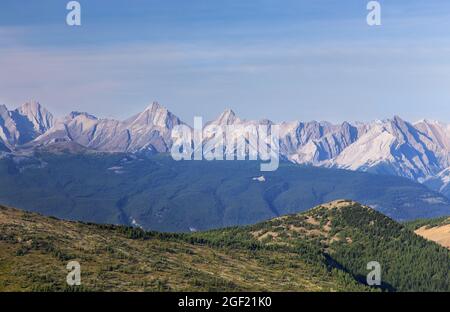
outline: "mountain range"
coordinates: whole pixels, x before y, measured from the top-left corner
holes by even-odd
[[[295,121],[280,123],[280,153],[283,158],[294,163],[325,167],[362,171],[406,177],[425,184],[435,190],[450,196],[450,125],[434,121],[424,120],[412,124],[396,116],[391,119],[366,123],[356,122],[344,122],[340,124],[313,121],[309,122]],[[164,153],[169,151],[172,144],[171,133],[174,126],[184,124],[178,117],[155,101],[142,112],[122,121],[98,118],[85,112],[73,112],[63,118],[56,118],[37,102],[29,102],[10,112],[4,105],[0,106],[0,150],[4,153],[21,153],[41,149],[51,149],[54,144],[71,146],[76,149],[109,152],[135,152],[148,151],[154,153]],[[237,125],[274,124],[269,120],[242,120],[229,108],[214,120],[204,124],[229,125]],[[214,138],[206,136],[203,144]],[[237,136],[242,133],[232,133]]]

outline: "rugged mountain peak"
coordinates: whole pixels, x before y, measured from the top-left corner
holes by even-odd
[[[445,125],[445,124],[437,120],[426,119],[422,119],[414,123],[414,125],[424,124],[429,125]]]
[[[163,106],[157,101],[153,101],[144,111],[150,111],[154,112],[160,110],[166,110],[167,112],[167,108]]]
[[[423,120],[414,124],[415,128],[428,137],[442,149],[439,153],[443,154],[445,156],[450,154],[450,125],[448,125],[438,121]]]
[[[9,111],[5,105],[0,105],[0,136],[4,142],[12,146],[21,145],[29,142],[45,132],[53,126],[53,116],[42,106],[37,101],[33,101],[24,104],[13,111]]]
[[[165,107],[155,101],[150,105],[141,113],[130,119],[132,128],[141,127],[152,126],[156,126],[162,128],[172,129],[174,125],[180,124],[181,122],[178,117],[173,114]]]
[[[8,109],[6,105],[2,104],[0,106],[0,116],[4,115],[3,114],[8,112]]]
[[[226,108],[228,109],[225,109],[223,113],[222,112],[223,115],[236,116],[235,112],[230,108]]]
[[[38,114],[38,112],[45,109],[38,101],[32,100],[32,101],[22,104],[17,110],[25,114],[26,113],[34,114],[34,115]]]
[[[399,123],[403,123],[405,122],[404,119],[403,119],[399,116],[398,115],[394,115],[393,119],[391,119],[395,122]]]
[[[226,109],[225,111],[221,113],[221,114],[217,119],[213,121],[214,124],[221,125],[231,125],[233,124],[241,121],[236,115],[234,111],[231,109]]]
[[[20,115],[26,118],[32,124],[34,129],[38,134],[42,134],[53,126],[54,122],[53,115],[38,102],[36,101],[32,101],[24,103],[24,104],[15,110]]]
[[[340,125],[343,127],[347,127],[345,128],[352,127],[352,126],[349,122],[345,121]]]

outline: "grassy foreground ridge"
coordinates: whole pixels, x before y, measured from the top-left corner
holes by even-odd
[[[138,228],[64,221],[6,207],[0,207],[0,291],[221,291],[449,291],[450,251],[417,235],[411,230],[376,211],[352,201],[340,200],[321,205],[306,212],[280,217],[254,225],[186,234],[176,233],[146,232]],[[71,288],[66,285],[66,264],[72,260],[80,261],[81,266],[82,286]],[[367,264],[370,260],[381,263],[383,284],[376,288],[366,286]]]

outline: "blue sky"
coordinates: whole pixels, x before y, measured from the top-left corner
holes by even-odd
[[[132,0],[80,0],[82,8],[82,27],[70,27],[65,24],[67,0],[1,0],[0,5],[0,102],[11,108],[31,99],[37,99],[57,115],[62,116],[73,110],[87,111],[102,117],[125,118],[143,109],[156,99],[190,124],[194,115],[213,118],[226,108],[231,108],[244,118],[268,118],[275,121],[299,119],[339,121],[385,119],[397,114],[412,121],[423,118],[435,119],[450,122],[450,5],[449,1],[389,0],[380,1],[382,8],[382,27],[369,27],[366,23],[366,0],[295,0],[228,0],[224,1],[208,0]]]

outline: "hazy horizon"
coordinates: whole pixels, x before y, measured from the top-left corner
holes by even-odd
[[[239,1],[216,2],[196,0],[188,2],[178,1],[135,1],[130,5],[124,1],[80,1],[82,8],[82,26],[70,27],[65,24],[67,1],[48,0],[29,2],[5,0],[0,5],[0,102],[11,109],[34,98],[60,118],[71,111],[84,111],[103,118],[124,119],[144,109],[153,101],[157,101],[189,124],[195,115],[211,120],[227,108],[233,109],[239,117],[247,119],[270,119],[277,122],[295,120],[324,120],[336,123],[347,121],[367,121],[390,118],[396,114],[411,122],[423,119],[450,122],[450,39],[447,32],[450,26],[450,3],[439,1],[396,3],[382,1],[382,26],[369,27],[366,22],[366,1],[274,1],[268,0],[243,3]]]

